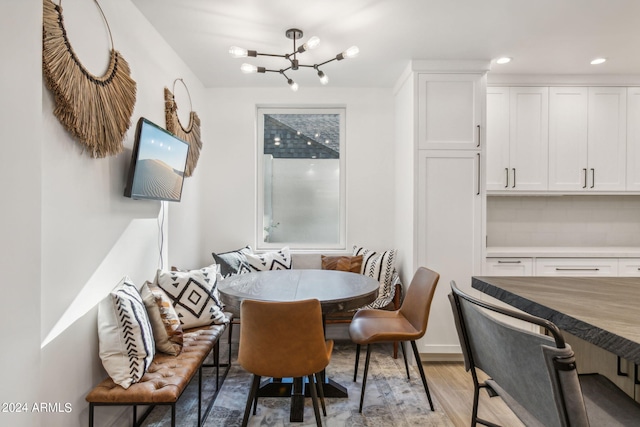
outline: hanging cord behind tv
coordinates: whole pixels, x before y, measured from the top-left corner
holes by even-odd
[[[163,244],[164,238],[163,233],[164,227],[163,229],[165,214],[164,210],[165,202],[161,200],[160,205],[161,205],[160,214],[158,215],[159,237],[158,245],[159,247],[159,267],[162,271],[163,267]]]

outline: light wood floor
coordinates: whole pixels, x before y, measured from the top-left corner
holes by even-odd
[[[456,427],[470,427],[473,399],[473,384],[471,374],[465,371],[462,362],[424,362],[423,364],[430,391],[435,397]],[[520,427],[524,426],[499,397],[490,398],[485,390],[480,390],[479,417],[506,427]]]

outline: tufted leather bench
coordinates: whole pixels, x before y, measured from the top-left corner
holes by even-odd
[[[107,378],[99,384],[85,397],[90,404],[89,417],[89,426],[93,427],[95,406],[133,406],[133,425],[137,426],[142,423],[152,409],[157,405],[171,405],[171,426],[175,426],[175,404],[197,371],[198,373],[198,427],[202,424],[201,408],[202,400],[202,366],[216,366],[216,390],[219,390],[219,339],[227,328],[227,325],[212,325],[205,327],[185,330],[183,348],[180,354],[176,356],[161,353],[157,353],[147,371],[138,383],[133,384],[127,389],[115,384],[111,378]],[[139,421],[137,419],[137,405],[151,405]],[[204,365],[205,359],[213,349],[214,365]],[[229,362],[226,366],[228,371],[231,359],[231,345],[229,345]],[[229,337],[231,337],[233,323],[229,322]],[[231,313],[224,313],[231,319]]]

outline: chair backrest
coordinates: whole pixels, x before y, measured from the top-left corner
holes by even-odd
[[[413,326],[416,330],[420,331],[420,338],[426,331],[429,316],[431,304],[439,278],[439,274],[424,267],[419,267],[413,277],[399,311]]]
[[[450,298],[459,337],[463,350],[467,370],[471,369],[476,382],[475,368],[479,368],[491,378],[485,382],[503,398],[505,402],[526,425],[557,426],[589,426],[576,368],[573,350],[566,344],[558,328],[552,323],[544,319],[494,305],[474,298],[461,291],[452,280]],[[531,332],[505,323],[487,310],[529,322],[545,329],[550,336]]]
[[[244,300],[241,304],[241,320],[238,362],[242,367],[253,374],[277,378],[306,376],[320,371],[326,367],[329,361],[324,335],[320,302],[316,299],[289,302],[271,302]]]

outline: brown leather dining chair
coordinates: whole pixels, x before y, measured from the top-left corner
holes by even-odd
[[[439,274],[421,266],[416,272],[411,282],[401,307],[397,310],[391,311],[372,309],[362,309],[355,314],[349,328],[350,336],[353,342],[357,344],[355,365],[354,382],[356,379],[361,345],[367,344],[367,348],[360,401],[359,412],[362,412],[371,350],[371,344],[385,342],[400,342],[408,378],[409,372],[404,345],[404,341],[410,341],[425,391],[432,411],[434,408],[417,347],[415,341],[423,336],[426,331],[431,304],[439,278]]]
[[[302,378],[307,377],[317,426],[322,426],[318,404],[317,394],[319,390],[323,409],[326,415],[322,385],[318,386],[320,374],[329,363],[333,347],[333,340],[325,340],[320,302],[316,299],[288,302],[269,302],[250,300],[242,300],[241,307],[240,340],[239,344],[238,363],[247,371],[253,374],[253,382],[247,400],[242,426],[247,426],[252,404],[257,405],[257,394],[261,377],[284,378]]]

